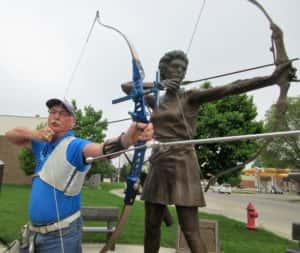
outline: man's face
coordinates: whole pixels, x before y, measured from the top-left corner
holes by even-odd
[[[63,134],[74,127],[75,123],[75,120],[73,116],[61,105],[57,105],[52,107],[49,109],[48,123],[48,125],[55,133],[56,134]]]
[[[165,75],[166,79],[179,79],[180,81],[180,82],[184,79],[186,71],[186,64],[183,60],[179,59],[173,59],[168,65],[166,69],[166,71]]]

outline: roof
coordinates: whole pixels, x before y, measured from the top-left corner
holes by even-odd
[[[26,127],[35,129],[39,124],[48,122],[47,121],[47,117],[40,117],[39,115],[33,116],[28,116],[10,115],[0,115],[0,135],[2,135],[10,129],[17,127]]]
[[[241,172],[245,175],[258,175],[261,177],[269,177],[274,176],[282,178],[287,177],[289,172],[290,172],[290,169],[286,169],[268,168],[249,168],[251,169],[246,169]]]

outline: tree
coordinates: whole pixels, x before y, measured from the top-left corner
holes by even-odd
[[[76,110],[76,126],[74,129],[75,135],[80,138],[83,138],[99,143],[103,141],[105,137],[105,133],[104,132],[107,128],[107,122],[104,120],[102,120],[102,112],[101,110],[97,111],[90,105],[84,107],[83,110],[77,108],[76,101],[74,100],[73,99],[72,103]]]
[[[251,166],[251,168],[255,168],[260,167],[258,168],[262,167],[262,163],[261,163],[260,159],[256,159]]]
[[[112,178],[116,173],[116,169],[110,160],[100,160],[94,162],[91,168],[88,172],[87,174],[87,178],[95,174],[101,174],[101,181],[103,181],[104,177],[107,177]]]
[[[105,135],[104,131],[107,129],[107,122],[104,120],[102,120],[102,111],[97,111],[90,105],[84,107],[83,112],[81,109],[77,109],[76,101],[74,100],[71,102],[76,109],[76,126],[74,130],[76,136],[82,138],[83,138],[99,143],[103,142]],[[89,171],[87,176],[90,177],[91,175],[101,173],[101,180],[105,177],[109,177],[113,176],[116,172],[116,170],[110,160],[98,160],[93,163],[91,168]]]
[[[256,108],[253,102],[253,98],[245,94],[241,95],[237,95],[229,96],[217,101],[204,104],[199,108],[198,117],[197,129],[195,138],[206,138],[227,136],[259,133],[263,132],[263,123],[255,121],[255,118],[257,114]],[[196,148],[198,159],[204,177],[207,178],[210,173],[214,175],[217,173],[236,166],[236,165],[245,161],[256,152],[260,144],[256,141],[239,141],[226,144],[216,144],[198,145]],[[221,182],[226,181],[236,186],[239,182],[240,171],[235,172],[227,175],[225,175],[217,180]],[[201,87],[206,88],[210,87],[210,83],[206,83]]]
[[[27,148],[22,148],[18,156],[19,162],[20,160],[20,165],[21,169],[25,172],[26,175],[30,175],[34,174],[34,170],[36,165],[31,149]],[[40,129],[45,127],[48,124],[44,123],[39,123],[41,124],[37,125],[36,129]]]
[[[130,169],[130,165],[129,163],[125,163],[120,169],[120,181],[125,182],[126,182],[128,173],[129,173]]]
[[[300,169],[300,136],[293,136],[291,137],[285,137],[273,139],[266,149],[264,150],[260,156],[261,161],[263,166],[266,167],[285,168]],[[288,106],[284,122],[282,122],[283,130],[296,130],[300,129],[300,96],[296,97],[292,97],[288,98]],[[275,107],[272,107],[266,112],[265,127],[270,132],[273,128],[275,120]]]
[[[31,149],[27,148],[22,148],[18,156],[18,160],[20,161],[20,165],[21,169],[25,172],[26,175],[33,175],[34,173],[34,169],[36,165],[35,162],[34,157],[32,153]]]

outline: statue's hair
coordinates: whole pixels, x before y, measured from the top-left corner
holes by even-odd
[[[166,79],[165,78],[165,74],[167,65],[173,60],[176,59],[180,59],[184,61],[187,67],[188,65],[188,60],[187,56],[183,51],[179,50],[175,50],[167,52],[161,59],[160,58],[159,65],[160,75],[162,80]]]

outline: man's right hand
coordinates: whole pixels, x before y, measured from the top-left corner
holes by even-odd
[[[54,134],[55,134],[53,130],[49,127],[44,127],[46,128],[43,128],[37,131],[38,132],[38,136],[37,136],[39,140],[47,142],[50,142],[52,139]]]

